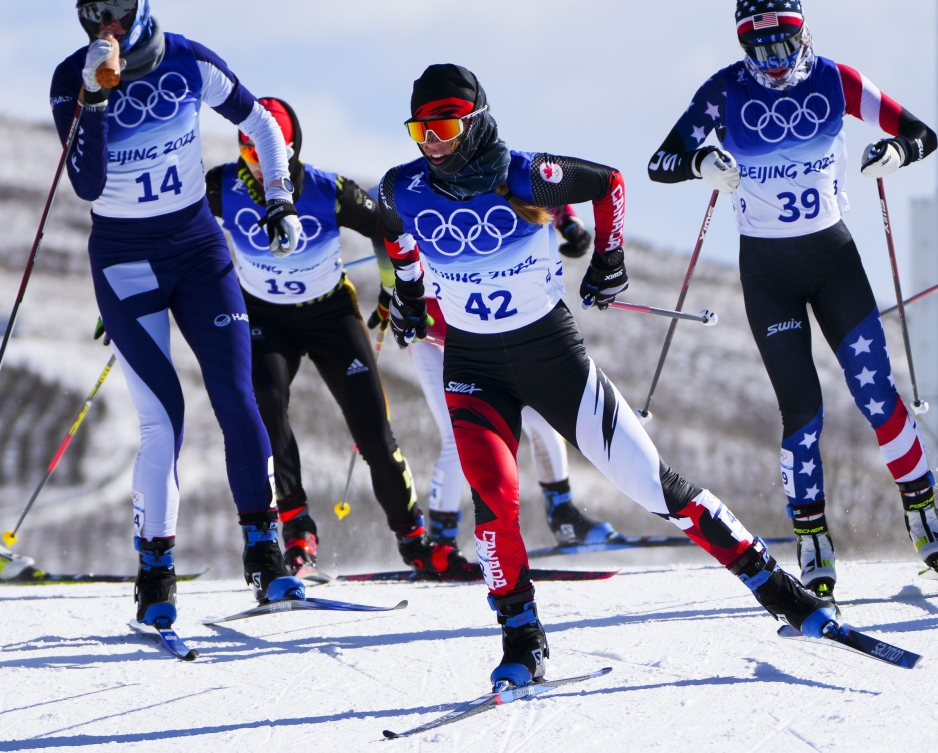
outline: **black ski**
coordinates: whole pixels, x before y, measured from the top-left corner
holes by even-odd
[[[528,551],[529,558],[537,558],[560,555],[572,555],[640,548],[668,547],[693,545],[692,541],[684,536],[629,536],[621,534],[617,534],[604,542],[585,544],[571,544],[546,547]],[[776,545],[796,542],[795,537],[763,539],[767,545]]]
[[[405,599],[392,607],[380,607],[313,598],[303,598],[277,601],[262,605],[228,616],[212,620],[205,620],[202,624],[211,625],[263,615],[282,612],[308,610],[329,611],[378,612],[393,611],[408,607],[408,603]]]
[[[27,568],[13,579],[0,581],[0,585],[67,585],[93,583],[134,583],[136,575],[80,574],[55,574],[32,568]],[[209,572],[207,568],[199,573],[176,575],[177,582],[194,580]]]
[[[194,661],[199,655],[198,650],[190,649],[171,627],[166,628],[148,625],[141,623],[136,620],[131,620],[129,624],[131,628],[142,634],[155,639],[167,651],[183,661]]]
[[[800,640],[816,644],[828,640],[833,642],[835,646],[879,660],[894,666],[909,669],[913,669],[922,657],[919,655],[884,642],[863,633],[847,625],[841,625],[836,628],[830,628],[819,641],[805,636],[798,630],[788,625],[784,625],[778,630],[778,634],[781,638]]]
[[[408,582],[477,583],[483,581],[481,569],[476,566],[472,571],[453,574],[416,573],[412,570],[389,571],[336,576],[336,580],[344,582]],[[529,571],[529,576],[532,581],[587,581],[607,579],[616,576],[620,570],[591,571],[552,569],[533,569]]]
[[[452,711],[437,719],[407,731],[398,733],[387,730],[383,731],[384,738],[395,739],[422,733],[475,715],[523,698],[531,698],[551,691],[562,686],[581,682],[603,676],[611,672],[612,668],[608,667],[589,674],[552,681],[548,680],[519,687],[515,687],[496,693],[487,694],[467,703],[461,705]]]

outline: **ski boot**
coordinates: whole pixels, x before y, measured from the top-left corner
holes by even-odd
[[[147,625],[169,628],[177,618],[176,601],[176,574],[174,566],[174,553],[175,537],[147,539],[134,537],[135,548],[139,553],[139,567],[135,582],[134,597],[137,607],[136,620]]]
[[[476,580],[482,576],[479,566],[468,562],[457,547],[444,543],[434,542],[427,534],[422,513],[411,525],[406,533],[395,530],[399,552],[405,563],[412,568],[418,577],[441,578],[456,580]]]
[[[532,585],[521,591],[502,597],[488,596],[488,602],[497,615],[497,621],[502,627],[502,638],[503,656],[501,662],[493,671],[490,678],[495,692],[543,681],[546,670],[546,660],[550,657],[546,633],[538,618]]]
[[[767,551],[761,539],[756,539],[751,548],[746,552],[728,569],[748,587],[763,607],[774,617],[782,620],[811,638],[821,638],[830,627],[838,628],[839,612],[835,604],[818,597],[804,587],[792,576],[778,566],[775,560]]]
[[[563,222],[559,228],[561,234],[566,241],[557,248],[561,254],[570,258],[578,258],[584,256],[590,248],[592,240],[590,233],[586,230],[583,222],[577,216],[569,216]]]
[[[935,508],[934,479],[930,471],[925,477],[909,483],[898,484],[905,513],[906,528],[918,554],[929,568],[938,572],[938,515]]]
[[[0,546],[0,582],[21,579],[25,580],[30,578],[32,574],[39,572],[34,566],[35,562],[32,558],[19,555],[1,545]]]
[[[610,523],[593,521],[572,504],[572,494],[567,481],[552,486],[565,488],[558,490],[545,488],[542,492],[550,528],[559,546],[569,545],[603,543],[618,534]]]
[[[797,557],[801,570],[800,580],[803,586],[821,598],[833,601],[836,578],[835,564],[836,560],[834,547],[825,516],[825,500],[789,508],[793,523],[793,530],[797,537]]]
[[[253,588],[254,596],[260,605],[287,599],[302,599],[305,595],[305,586],[302,580],[290,575],[285,565],[283,556],[280,550],[275,518],[265,513],[255,515],[242,515],[241,520],[245,545],[243,560],[245,580]]]
[[[318,538],[316,524],[309,514],[296,517],[283,524],[284,552],[284,560],[288,573],[294,576],[303,569],[314,569],[317,561]]]

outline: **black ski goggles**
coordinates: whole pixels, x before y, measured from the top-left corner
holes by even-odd
[[[754,62],[760,70],[766,71],[794,67],[802,48],[802,40],[803,32],[800,31],[784,40],[762,44],[742,44],[744,51]]]
[[[78,5],[77,9],[82,20],[97,24],[109,25],[114,19],[122,20],[126,17],[135,15],[137,8],[138,0],[98,0]]]

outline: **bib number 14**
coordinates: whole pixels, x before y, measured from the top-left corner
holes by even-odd
[[[509,291],[500,290],[489,294],[486,298],[493,303],[500,301],[498,307],[494,312],[494,319],[499,320],[518,314],[517,308],[509,308],[512,296]],[[488,321],[493,314],[492,309],[485,304],[481,293],[476,292],[470,295],[465,306],[465,312],[477,316],[483,321]]]
[[[160,186],[160,193],[173,193],[178,196],[182,191],[182,185],[175,165],[171,165],[167,170]],[[160,196],[153,189],[153,184],[151,173],[147,172],[140,175],[134,182],[142,185],[143,191],[143,196],[137,198],[138,203],[145,203],[159,200]]]

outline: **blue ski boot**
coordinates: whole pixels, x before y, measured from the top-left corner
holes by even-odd
[[[559,546],[569,545],[603,543],[618,534],[610,523],[593,521],[572,504],[572,493],[567,480],[556,484],[542,485],[544,501],[550,528]]]
[[[260,519],[260,515],[256,516],[242,515],[241,519],[245,546],[243,557],[245,581],[252,586],[256,600],[261,605],[286,599],[302,599],[305,595],[305,586],[302,580],[293,576],[288,573],[280,547],[275,519]],[[253,522],[248,523],[246,519],[254,517]]]
[[[501,662],[493,671],[490,678],[495,693],[513,686],[518,687],[543,680],[546,670],[546,660],[550,657],[546,633],[537,616],[533,585],[521,591],[504,597],[488,597],[490,606],[497,613],[497,621],[502,627],[502,638],[503,656]]]
[[[169,628],[176,619],[176,575],[174,565],[174,537],[147,539],[134,537],[135,548],[139,553],[139,566],[135,584],[134,598],[137,605],[136,620],[141,623],[158,627]]]
[[[811,638],[822,638],[827,629],[838,627],[839,612],[835,604],[819,597],[801,585],[796,578],[780,568],[774,558],[768,553],[761,539],[756,539],[751,548],[746,552],[728,569],[748,587],[763,607],[774,617],[782,620]]]

